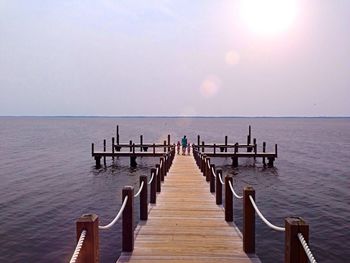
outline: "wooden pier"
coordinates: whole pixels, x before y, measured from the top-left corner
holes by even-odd
[[[157,204],[151,206],[147,221],[141,222],[135,232],[135,243],[133,253],[123,252],[118,261],[119,262],[238,262],[242,263],[249,262],[261,262],[254,254],[249,256],[243,251],[241,234],[235,225],[231,222],[226,222],[224,212],[221,206],[215,205],[215,197],[208,190],[207,184],[196,164],[192,156],[186,156],[178,155],[175,159],[173,164],[166,178],[166,182],[163,186],[161,192],[158,197]]]

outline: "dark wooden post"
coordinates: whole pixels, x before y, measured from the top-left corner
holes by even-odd
[[[278,148],[277,150],[277,144],[275,144],[275,154],[277,159],[278,155],[278,150],[277,152]]]
[[[132,153],[135,154],[135,143],[133,143],[132,146]]]
[[[257,150],[257,142],[255,137],[253,140],[254,147],[254,151],[255,157],[254,155],[254,160],[256,160]]]
[[[156,190],[157,192],[161,192],[161,173],[160,164],[156,164],[156,168],[158,171],[157,173],[155,169],[155,174],[156,172],[155,177],[154,179],[156,180]]]
[[[112,158],[114,161],[114,156],[115,150],[114,146],[115,142],[115,138],[113,136],[112,139]]]
[[[96,169],[102,168],[101,167],[101,156],[96,156],[94,157],[95,159],[96,165]]]
[[[249,132],[248,130],[249,137],[251,140],[251,125],[249,125]],[[250,140],[249,142],[250,145]]]
[[[147,176],[145,175],[141,175],[140,178],[140,187],[143,181],[143,187],[140,194],[140,220],[147,220],[148,218],[148,187]]]
[[[308,243],[309,237],[309,225],[305,223],[304,219],[297,217],[289,217],[285,219],[285,263],[307,263],[308,259],[306,254],[298,238],[298,233],[302,234],[306,242]]]
[[[164,181],[165,171],[165,164],[164,157],[161,157],[160,159],[161,165],[162,163],[161,167],[160,171],[161,171],[160,175],[162,183]]]
[[[197,142],[198,150],[199,152],[200,140],[200,135],[197,135]]]
[[[255,253],[255,212],[254,207],[253,207],[249,197],[250,195],[255,201],[255,191],[253,187],[249,186],[248,186],[244,188],[243,195],[243,249],[245,253]]]
[[[211,164],[210,171],[211,169],[210,173],[211,177],[210,175],[210,192],[213,193],[215,192],[215,178],[213,173],[213,169],[215,172],[215,164]]]
[[[225,136],[225,144],[226,148],[225,146],[225,152],[227,152],[228,136]]]
[[[130,148],[130,152],[132,152],[132,140],[129,141]]]
[[[86,229],[86,236],[82,247],[79,254],[77,262],[82,263],[99,263],[99,234],[98,227],[99,223],[98,216],[94,214],[86,214],[88,215],[83,215],[77,220],[76,225],[76,231],[77,243],[79,239],[82,231]]]
[[[263,153],[267,152],[266,151],[266,142],[263,142]],[[266,166],[266,159],[267,158],[263,157],[263,165]]]
[[[155,156],[155,143],[153,143],[153,153]]]
[[[133,228],[134,218],[133,208],[134,198],[134,188],[131,186],[124,186],[123,190],[122,191],[122,201],[128,195],[128,199],[124,210],[122,216],[122,251],[125,252],[132,252],[134,248],[134,226]]]
[[[119,125],[117,125],[116,128],[116,142],[118,146],[119,144]]]
[[[91,153],[93,157],[94,155],[94,143],[92,143],[91,148]]]
[[[216,144],[214,142],[214,146],[213,149],[214,147],[213,151],[215,155],[216,153]]]
[[[142,148],[143,142],[143,135],[140,135],[140,150],[142,153],[143,150],[143,146]]]
[[[222,203],[222,184],[219,178],[218,179],[219,175],[222,179],[222,171],[221,169],[217,169],[216,174],[217,174],[216,183],[216,203],[217,205],[221,205]]]
[[[171,137],[169,133],[168,135],[168,139],[167,137],[168,141],[167,144],[168,142],[168,151],[170,151],[170,149]]]
[[[210,166],[210,159],[208,156],[206,159],[206,181],[209,182],[210,182],[211,173],[211,169],[209,168]]]
[[[205,146],[204,148],[205,143],[206,142],[202,141],[202,154],[205,150]]]
[[[164,145],[164,154],[166,151],[166,141],[165,139],[163,143]]]
[[[233,220],[233,194],[230,188],[229,183],[230,181],[232,185],[233,179],[231,175],[227,175],[225,178],[225,221],[230,222],[234,221]]]
[[[104,139],[103,144],[103,151],[106,152],[106,139]],[[103,159],[104,164],[106,167],[106,157],[104,154]]]
[[[157,184],[158,179],[157,177],[156,170],[157,169],[153,168],[151,170],[151,179],[153,175],[153,179],[151,183],[150,198],[150,203],[155,204],[156,204],[156,200]]]

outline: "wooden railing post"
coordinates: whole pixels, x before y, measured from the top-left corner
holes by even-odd
[[[211,164],[210,179],[210,192],[213,193],[215,192],[215,178],[213,173],[213,169],[215,172],[215,164]]]
[[[266,151],[266,142],[263,142],[263,153],[267,152]],[[267,158],[263,157],[263,165],[266,166],[266,159]]]
[[[114,148],[115,143],[115,139],[116,138],[112,137],[112,155],[113,153],[112,158],[114,161],[115,146]]]
[[[167,140],[168,147],[168,151],[170,151],[170,149],[171,137],[169,133],[168,135],[168,139],[167,137],[168,141]]]
[[[202,143],[202,154],[205,150],[205,147],[204,146],[205,142],[203,140]]]
[[[140,150],[142,153],[143,150],[143,146],[142,148],[143,142],[143,135],[140,135]]]
[[[227,152],[228,136],[225,136],[225,144],[226,148],[225,146],[225,152]]]
[[[217,205],[221,205],[222,203],[222,184],[219,178],[217,178],[216,179],[216,203]],[[217,177],[221,176],[222,179],[222,171],[221,169],[217,169],[216,173],[217,175]]]
[[[132,252],[134,248],[134,225],[133,227],[134,219],[133,207],[134,201],[134,187],[130,186],[124,186],[123,190],[122,191],[122,201],[128,195],[128,199],[122,216],[122,251],[125,252]]]
[[[309,225],[305,223],[304,219],[297,217],[287,217],[285,220],[285,263],[307,263],[308,259],[306,254],[298,238],[298,233],[302,234],[306,242],[308,243],[309,237]]]
[[[94,154],[94,143],[92,143],[91,148],[91,153],[93,157]]]
[[[160,175],[162,183],[164,181],[165,171],[165,159],[166,158],[162,157],[160,159],[161,164],[162,162],[161,169],[160,168],[161,172]]]
[[[231,175],[227,175],[225,178],[225,221],[230,222],[234,221],[233,220],[233,194],[230,188],[229,183],[229,182],[233,183],[233,179]]]
[[[106,139],[104,139],[103,144],[103,151],[106,152]],[[104,164],[106,167],[106,157],[104,154],[103,159]]]
[[[130,152],[132,152],[132,140],[129,141],[130,148]]]
[[[166,151],[166,141],[165,139],[163,143],[164,145],[164,154]]]
[[[143,181],[143,187],[140,194],[140,220],[147,220],[148,218],[148,187],[147,176],[145,175],[141,175],[140,178],[140,187]]]
[[[158,178],[156,177],[158,177],[156,173],[156,168],[152,168],[151,171],[151,179],[153,174],[153,179],[151,183],[150,198],[150,203],[155,204],[156,204],[156,200],[157,184]]]
[[[98,228],[99,222],[97,214],[90,214],[88,215],[83,215],[77,220],[76,225],[76,231],[77,243],[79,239],[82,231],[86,229],[86,236],[82,247],[79,254],[77,262],[82,263],[99,263],[99,233]]]
[[[161,173],[160,164],[156,164],[155,174],[155,178],[154,179],[156,182],[156,192],[161,192]]]
[[[206,181],[209,182],[210,180],[211,171],[209,167],[208,168],[208,164],[210,167],[210,159],[208,156],[206,159],[206,167],[205,165],[206,173]]]
[[[153,143],[153,153],[155,156],[155,143]]]
[[[250,195],[255,201],[255,191],[253,187],[249,186],[248,186],[244,188],[243,195],[243,249],[245,253],[255,253],[255,212],[254,207],[253,207],[249,197]]]

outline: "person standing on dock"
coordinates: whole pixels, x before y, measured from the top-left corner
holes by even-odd
[[[180,152],[180,144],[181,146],[180,141],[178,141],[177,144],[177,153],[179,156]]]
[[[186,151],[187,143],[187,139],[185,134],[184,137],[182,139],[182,155],[185,155]]]

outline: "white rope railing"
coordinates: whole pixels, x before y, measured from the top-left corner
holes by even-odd
[[[222,185],[224,185],[224,183],[219,173],[218,175],[219,179]]]
[[[207,165],[210,170],[211,166],[210,168],[210,162],[207,162]]]
[[[144,184],[144,182],[142,181],[138,192],[133,196],[136,197],[137,197],[141,192],[143,188]]]
[[[103,226],[99,226],[99,229],[103,230],[111,228],[118,220],[122,214],[125,208],[128,198],[128,197],[127,195],[124,199],[123,203],[117,215],[113,220],[112,222],[107,225]]]
[[[212,166],[212,170],[211,168],[213,176],[216,178],[217,176],[213,167]]]
[[[149,182],[148,183],[149,186],[152,182],[155,174],[155,173],[152,173],[152,176]],[[157,172],[158,174],[158,169],[157,167],[156,174]]]
[[[84,229],[81,233],[78,241],[74,252],[69,263],[75,263],[78,257],[83,244],[87,233],[86,229],[85,231]]]
[[[229,181],[229,186],[231,190],[231,191],[236,198],[241,199],[243,198],[243,196],[239,196],[235,191],[233,188],[231,181]]]
[[[302,234],[303,233],[298,233],[297,235],[303,247],[305,252],[308,257],[309,261],[312,263],[317,263],[317,262],[314,257],[309,247]]]
[[[263,222],[271,228],[277,231],[285,231],[285,228],[283,227],[279,227],[274,225],[267,220],[262,214],[258,208],[251,195],[249,195],[249,198],[256,212],[259,216]]]

